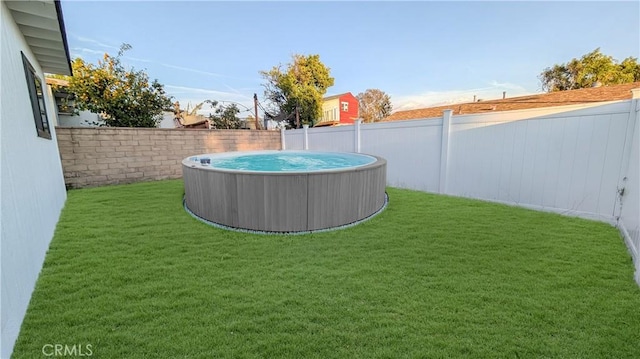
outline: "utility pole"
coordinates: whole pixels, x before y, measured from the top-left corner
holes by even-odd
[[[258,100],[257,95],[258,94],[254,93],[254,104],[255,118],[255,122],[256,130],[260,129],[259,128],[258,111]]]

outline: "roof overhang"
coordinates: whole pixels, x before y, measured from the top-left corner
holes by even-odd
[[[43,71],[47,73],[66,75],[72,75],[69,53],[61,6],[59,0],[24,0],[22,1],[3,1],[6,5],[24,37],[29,47],[35,56]]]
[[[337,125],[341,122],[337,121],[321,121],[317,123],[312,127],[318,127],[335,126]]]

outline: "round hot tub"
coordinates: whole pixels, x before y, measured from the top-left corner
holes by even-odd
[[[318,152],[314,151],[261,151],[257,152],[232,152],[191,156],[182,161],[185,190],[185,205],[191,213],[207,221],[233,228],[270,232],[301,232],[321,230],[347,225],[364,219],[376,213],[385,205],[386,161],[380,157],[356,153]]]

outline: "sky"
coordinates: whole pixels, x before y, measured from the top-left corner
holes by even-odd
[[[262,71],[290,63],[293,54],[318,54],[335,79],[335,84],[328,89],[327,96],[348,92],[355,95],[371,88],[379,89],[390,95],[394,111],[472,101],[474,95],[485,100],[501,98],[503,91],[510,97],[542,92],[538,75],[547,67],[570,61],[598,48],[619,61],[629,56],[640,57],[640,1],[617,2],[488,1],[422,1],[400,2],[368,1],[232,1],[85,1],[61,0],[71,59],[78,57],[95,64],[105,52],[116,56],[121,43],[129,43],[133,48],[125,53],[121,61],[129,68],[146,71],[150,77],[164,84],[166,92],[180,102],[182,108],[208,100],[238,102],[244,116],[253,108],[253,93],[265,105]]]

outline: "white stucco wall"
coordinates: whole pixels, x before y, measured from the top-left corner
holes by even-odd
[[[44,77],[38,63],[26,44],[6,5],[3,1],[0,6],[1,28],[0,148],[1,160],[0,172],[1,202],[0,222],[1,232],[0,250],[1,272],[1,340],[0,357],[8,358],[11,353],[48,247],[66,197],[62,168],[53,127],[51,140],[37,137],[21,55],[23,51],[44,83]],[[51,98],[47,96],[47,110],[50,125],[55,114]]]
[[[158,127],[161,128],[175,128],[174,116],[173,112],[164,111],[163,114],[162,120],[159,122]]]
[[[58,114],[57,122],[57,126],[66,127],[94,127],[103,122],[101,117],[99,115],[89,111],[81,111],[76,115]]]

